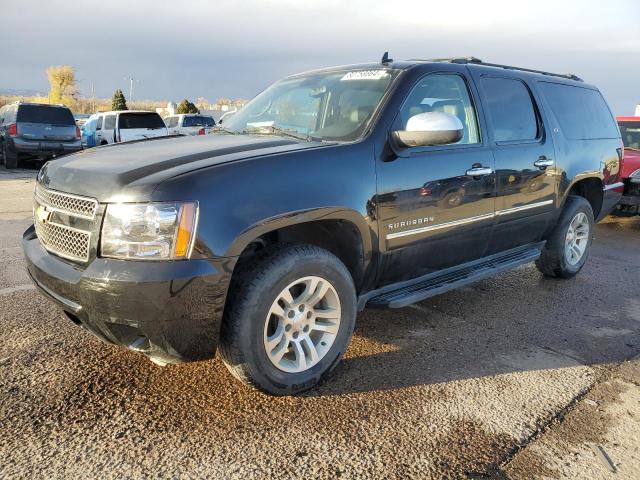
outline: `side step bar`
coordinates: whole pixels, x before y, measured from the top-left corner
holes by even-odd
[[[364,298],[360,299],[359,304],[363,309],[365,305],[375,307],[400,308],[483,279],[533,261],[539,257],[546,242],[542,242],[523,246],[458,266],[439,271],[410,281],[388,286],[372,292]]]

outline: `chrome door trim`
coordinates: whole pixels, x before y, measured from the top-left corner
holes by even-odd
[[[494,213],[489,213],[487,214],[465,218],[453,221],[419,228],[400,232],[391,233],[386,235],[387,240],[426,232],[461,225],[492,218],[494,217]]]
[[[398,238],[456,226],[467,224],[513,213],[540,207],[551,204],[555,201],[551,199],[526,205],[500,210],[494,213],[490,213],[477,216],[469,217],[453,221],[399,232],[390,233],[385,236],[387,240]]]
[[[544,201],[511,208],[507,209],[500,210],[496,212],[496,216],[500,216],[509,214],[530,209],[552,204],[553,199]]]

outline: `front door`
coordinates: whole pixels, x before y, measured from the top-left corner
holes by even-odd
[[[496,201],[496,224],[489,254],[495,253],[528,243],[540,241],[555,215],[555,155],[551,132],[545,129],[542,113],[528,85],[522,80],[507,76],[481,75],[477,82],[482,93],[496,165],[497,196]]]
[[[457,115],[464,127],[464,137],[456,144],[440,146],[408,148],[391,161],[380,159],[377,164],[378,190],[376,201],[382,258],[379,282],[380,286],[409,279],[479,258],[485,254],[493,227],[495,191],[494,159],[490,147],[482,137],[477,106],[465,75],[456,73],[431,73],[419,80],[407,97],[393,126],[393,130],[404,129],[410,116],[430,111],[439,111]]]

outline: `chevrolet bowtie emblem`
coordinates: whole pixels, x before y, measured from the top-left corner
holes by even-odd
[[[41,205],[40,205],[36,208],[35,215],[36,219],[39,223],[43,224],[47,222],[50,218],[51,214],[51,212],[46,209],[47,208]]]

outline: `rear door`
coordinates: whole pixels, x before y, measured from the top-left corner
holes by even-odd
[[[40,143],[45,148],[50,147],[54,147],[61,142],[66,142],[76,140],[76,126],[74,117],[69,109],[55,106],[21,104],[18,108],[16,122],[18,125],[18,136],[23,139]]]
[[[120,142],[163,136],[168,134],[167,128],[159,115],[154,112],[127,112],[119,114],[117,128],[118,132],[117,137]]]
[[[495,160],[497,190],[495,228],[488,253],[496,253],[511,248],[540,240],[554,217],[556,189],[555,151],[551,132],[543,119],[543,113],[529,85],[522,79],[505,75],[491,75],[477,77],[487,117],[492,148]]]

